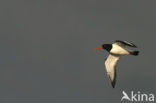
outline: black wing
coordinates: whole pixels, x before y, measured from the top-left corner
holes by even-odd
[[[115,43],[121,43],[119,44],[124,45],[137,48],[138,47],[134,44],[126,41],[116,40]]]

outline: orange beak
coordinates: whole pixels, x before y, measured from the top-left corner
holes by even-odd
[[[101,46],[97,48],[94,49],[96,50],[103,49],[103,47]]]

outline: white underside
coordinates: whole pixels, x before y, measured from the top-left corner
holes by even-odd
[[[128,55],[129,54],[128,50],[124,49],[124,47],[122,47],[114,43],[112,46],[113,46],[110,52],[110,53],[118,55]]]
[[[115,74],[116,70],[115,70],[118,60],[119,62],[120,56],[110,54],[107,58],[106,62],[105,60],[105,65],[108,77],[110,78],[111,83],[115,82],[116,78],[115,80],[116,76],[116,72]]]

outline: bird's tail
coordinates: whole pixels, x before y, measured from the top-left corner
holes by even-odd
[[[130,54],[135,56],[139,55],[139,51],[134,51],[130,52]]]

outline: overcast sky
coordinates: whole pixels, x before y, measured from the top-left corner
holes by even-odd
[[[156,55],[156,48],[155,44],[156,36],[156,1],[142,0],[124,0],[120,1],[114,0],[115,1],[105,0],[1,0],[0,3],[0,76],[0,102],[3,103],[115,103],[119,103],[124,89],[128,94],[132,90],[136,92],[139,91],[142,93],[156,93],[156,63],[155,59]],[[122,57],[117,67],[117,80],[116,87],[113,89],[110,84],[105,71],[104,61],[108,54],[105,50],[95,51],[94,48],[98,47],[105,43],[111,43],[117,40],[126,40],[132,42],[138,46],[140,51],[140,56],[126,56]]]

